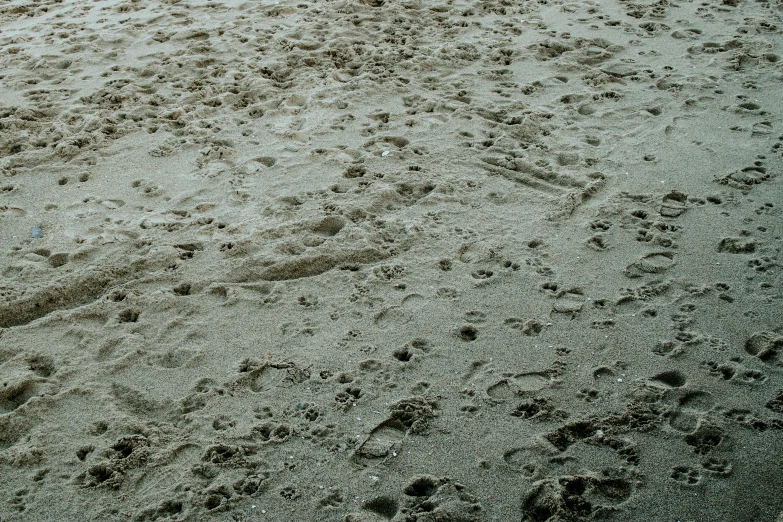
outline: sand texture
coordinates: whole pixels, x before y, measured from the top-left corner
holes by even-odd
[[[493,0],[1,0],[0,5],[0,521],[282,521],[370,522],[783,521],[783,4],[781,0],[631,1]]]

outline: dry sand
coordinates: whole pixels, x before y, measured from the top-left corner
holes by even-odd
[[[781,264],[783,189],[783,4],[779,1],[730,0],[698,2],[417,0],[301,1],[3,0],[0,17],[0,520],[201,521],[775,521],[783,516],[783,323]]]

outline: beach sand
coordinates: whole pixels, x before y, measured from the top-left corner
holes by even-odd
[[[630,1],[435,0],[295,1],[7,0],[0,5],[0,521],[327,521],[364,522],[551,521],[783,521],[783,175],[783,5],[780,0]]]

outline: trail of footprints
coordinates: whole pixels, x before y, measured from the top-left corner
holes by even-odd
[[[358,439],[344,431],[339,421],[324,423],[332,413],[349,414],[367,393],[359,380],[348,374],[333,375],[329,370],[315,372],[290,363],[248,360],[240,362],[237,380],[221,385],[206,378],[197,384],[172,415],[167,405],[145,398],[143,391],[114,386],[112,391],[121,409],[136,415],[160,415],[175,422],[204,410],[209,404],[245,391],[262,394],[285,385],[299,386],[314,381],[334,382],[332,403],[327,406],[305,401],[282,413],[259,407],[255,416],[258,422],[245,432],[236,432],[236,420],[219,413],[207,425],[218,435],[213,441],[169,442],[165,435],[154,433],[107,437],[74,451],[84,470],[71,479],[74,487],[120,489],[154,462],[164,463],[183,450],[194,463],[184,493],[139,510],[134,516],[141,521],[205,510],[211,513],[234,509],[246,498],[275,494],[283,501],[293,501],[305,495],[300,486],[274,479],[295,468],[268,461],[266,449],[283,446],[300,437],[333,453],[348,455],[357,465],[373,467],[397,457],[410,435],[426,435],[438,421],[439,400],[421,394],[392,404],[387,417]],[[734,463],[711,456],[729,435],[722,422],[757,431],[783,428],[779,419],[749,410],[719,408],[707,392],[689,390],[687,375],[677,370],[665,371],[635,384],[625,408],[607,412],[601,418],[571,419],[566,409],[559,409],[556,396],[539,396],[542,391],[557,387],[568,364],[569,350],[557,348],[553,367],[533,372],[510,372],[486,385],[480,394],[464,393],[471,405],[461,408],[467,415],[490,403],[504,405],[505,413],[521,422],[560,424],[543,430],[543,439],[548,441],[550,457],[531,458],[529,449],[511,448],[501,457],[509,468],[526,476],[529,484],[521,499],[522,513],[539,521],[558,516],[595,516],[631,498],[641,482],[634,470],[640,459],[631,434],[669,425],[693,451],[695,463],[672,467],[669,479],[686,487],[731,476]],[[633,306],[646,317],[670,319],[676,337],[650,349],[654,355],[668,358],[687,357],[690,351],[705,345],[718,354],[727,350],[726,344],[690,330],[698,306],[687,302],[712,298],[731,304],[732,287],[725,283],[703,286],[655,278],[672,268],[674,253],[645,254],[625,271],[630,281],[648,280],[641,285],[622,290],[614,302],[589,302],[583,289],[564,287],[551,281],[540,284],[540,291],[551,295],[551,317],[562,315],[578,320],[595,312],[608,318],[592,322],[594,329],[613,328],[610,310]],[[775,331],[758,331],[746,338],[742,355],[700,364],[708,374],[733,383],[759,385],[769,378],[762,368],[778,366],[783,340]],[[433,497],[454,496],[461,508],[481,513],[481,502],[445,477],[424,476],[412,479],[401,497],[378,497],[367,502],[363,509],[383,515],[413,511]],[[32,398],[56,394],[47,379],[57,372],[54,361],[44,356],[25,359],[33,376],[3,390],[3,413],[18,411]],[[581,445],[607,447],[628,465],[589,474],[559,474],[561,454]],[[511,318],[502,321],[503,326],[531,339],[547,334],[550,318]],[[479,338],[488,321],[486,313],[474,309],[463,316],[465,325],[455,330],[455,340],[470,343]],[[593,371],[594,387],[584,391],[584,399],[594,401],[607,395],[602,382],[615,382],[625,368],[619,363],[615,368],[601,367]],[[390,354],[396,364],[407,364],[433,350],[426,340],[418,339]],[[723,238],[716,246],[717,253],[744,255],[756,253],[748,239]],[[378,265],[373,274],[382,281],[405,280],[406,269],[400,265]],[[332,487],[319,502],[320,506],[344,506],[346,494]],[[169,258],[187,259],[200,250],[198,245],[178,245]],[[169,354],[158,359],[164,367],[178,367],[189,355]],[[377,373],[386,363],[369,359],[358,366],[361,374]],[[122,324],[139,320],[134,308],[122,308],[116,319]],[[632,210],[626,219],[631,226],[646,225],[640,212]],[[316,296],[300,296],[297,303],[305,308],[319,304]],[[530,264],[527,270],[541,279],[554,274]],[[10,502],[21,513],[25,506],[22,494]],[[774,396],[765,408],[775,415],[780,411]],[[95,437],[107,434],[108,425],[94,426]],[[475,363],[467,378],[482,372],[483,363]],[[226,484],[215,479],[226,473],[237,476]],[[471,278],[492,277],[484,269]],[[111,300],[121,303],[127,296],[118,293]],[[527,249],[541,249],[541,245],[532,240]],[[177,295],[188,295],[189,289],[180,286]],[[15,358],[3,361],[6,370]],[[670,192],[661,201],[672,200]]]
[[[620,108],[632,82],[649,81],[664,96],[694,88],[692,80],[664,66],[621,62],[635,38],[697,39],[701,29],[671,27],[669,4],[623,4],[624,19],[587,12],[583,23],[623,31],[623,39],[581,38],[549,29],[531,7],[477,3],[435,8],[439,14],[424,27],[416,8],[391,18],[383,1],[358,3],[333,11],[323,6],[246,6],[247,13],[280,21],[274,27],[256,29],[246,20],[229,29],[199,25],[184,5],[137,2],[83,7],[105,13],[120,11],[139,23],[159,14],[172,23],[145,43],[145,59],[101,71],[102,88],[89,93],[78,78],[86,66],[78,58],[87,44],[120,64],[134,31],[112,27],[84,38],[57,19],[58,7],[6,6],[0,12],[5,22],[31,17],[56,28],[42,40],[60,43],[61,53],[37,58],[24,50],[38,35],[3,36],[3,65],[10,70],[30,69],[26,81],[10,86],[38,108],[10,107],[2,111],[0,219],[22,224],[29,213],[13,200],[47,164],[74,167],[51,183],[62,191],[91,186],[101,151],[136,131],[158,136],[147,155],[160,161],[199,147],[193,167],[203,182],[220,181],[236,206],[249,205],[268,220],[262,227],[240,222],[212,194],[171,203],[171,190],[143,176],[126,181],[127,198],[83,199],[75,212],[86,215],[138,204],[138,227],[104,223],[76,248],[27,244],[5,254],[0,327],[12,329],[36,321],[82,321],[84,331],[71,333],[111,367],[98,386],[121,414],[84,426],[91,443],[68,449],[73,459],[60,461],[36,446],[26,416],[39,415],[73,383],[74,366],[66,360],[4,347],[0,360],[6,381],[0,394],[0,464],[31,476],[30,486],[8,494],[3,512],[21,516],[50,489],[67,484],[85,494],[106,490],[126,491],[149,475],[158,483],[129,516],[142,521],[246,513],[261,500],[282,510],[305,498],[324,519],[482,520],[490,506],[485,491],[440,472],[408,474],[403,484],[378,491],[362,486],[320,484],[307,470],[348,462],[370,478],[395,467],[395,460],[421,437],[435,441],[453,409],[464,419],[510,418],[531,442],[488,455],[482,466],[503,466],[520,479],[513,514],[526,520],[593,519],[631,502],[644,480],[645,455],[634,441],[635,433],[664,430],[680,439],[692,456],[667,470],[667,479],[685,488],[731,477],[743,463],[726,460],[720,450],[743,431],[783,430],[779,368],[783,351],[779,327],[762,326],[739,343],[698,331],[698,316],[711,302],[726,306],[743,301],[738,283],[679,280],[688,215],[706,211],[735,212],[736,201],[752,194],[759,221],[777,216],[778,207],[758,194],[775,181],[780,165],[782,137],[767,152],[729,172],[713,174],[714,192],[702,195],[673,190],[641,194],[610,192],[614,176],[600,162],[611,148],[589,130],[590,120]],[[253,357],[237,362],[235,379],[225,382],[203,377],[178,399],[166,401],[111,379],[139,351],[126,339],[95,339],[102,327],[142,328],[150,299],[139,281],[149,274],[180,270],[182,280],[166,291],[174,301],[207,295],[221,306],[274,306],[293,299],[300,308],[322,313],[327,296],[292,293],[286,283],[323,274],[373,274],[356,282],[349,299],[372,310],[374,328],[420,328],[403,305],[384,306],[374,280],[402,293],[415,276],[402,259],[424,239],[447,234],[435,206],[466,200],[479,209],[480,182],[453,179],[435,170],[442,161],[474,165],[488,176],[493,204],[515,199],[539,204],[554,224],[585,219],[583,248],[607,256],[631,243],[640,248],[622,269],[629,286],[596,298],[589,287],[566,283],[567,264],[549,257],[545,241],[531,236],[522,248],[500,253],[461,228],[448,238],[468,244],[431,263],[444,284],[436,290],[439,299],[459,302],[503,277],[530,277],[549,302],[535,314],[496,317],[471,304],[455,321],[446,347],[422,334],[391,348],[378,335],[351,330],[338,345],[363,359],[351,367],[316,367],[306,362]],[[595,364],[577,387],[570,381],[576,358],[584,365],[586,346],[549,340],[563,323],[585,324],[598,340],[621,328],[629,317],[663,325],[671,334],[645,348],[661,370],[634,379],[622,358]],[[449,347],[477,346],[497,327],[551,349],[550,366],[498,368],[483,359],[450,360]],[[740,257],[762,290],[772,293],[780,257],[759,228],[744,226],[715,241],[715,255]],[[708,40],[686,49],[696,59],[716,58],[752,84],[754,75],[774,67],[780,58],[754,39]],[[403,111],[388,114],[329,97],[324,82],[301,95],[291,90],[320,76],[370,92],[381,81],[400,86]],[[255,195],[262,180],[281,178],[284,167],[306,172],[304,157],[329,165],[335,179],[312,192],[261,199]],[[327,139],[310,148],[304,137],[322,132],[298,116],[326,105],[345,111],[328,126],[364,138],[356,151]],[[753,409],[726,407],[697,385],[702,376],[725,386],[743,386],[766,393],[763,405]],[[732,130],[759,138],[778,131],[768,110],[743,96],[725,110],[754,122]],[[442,359],[458,371],[460,382],[439,396],[431,383],[406,376],[404,369]],[[413,72],[454,69],[454,63],[478,68],[480,81],[451,77],[442,94],[424,84],[408,86]],[[409,52],[422,31],[435,32],[429,41],[449,42],[455,28],[475,34],[475,42],[443,47],[441,55]],[[145,356],[150,365],[170,370],[200,363],[201,351],[184,348]],[[360,407],[378,404],[375,389],[386,385],[399,399],[372,411],[373,423],[357,435],[346,423]],[[543,38],[526,49],[484,43],[484,23],[505,38],[535,29]],[[236,140],[290,144],[294,151],[238,157]],[[526,83],[513,66],[526,62],[550,64],[554,76]],[[561,392],[601,407],[594,416],[574,419]],[[612,465],[591,471],[569,465],[591,450],[607,455]],[[227,413],[224,405],[246,394],[257,398],[249,419]],[[459,146],[445,150],[427,135],[429,122],[442,123]],[[286,328],[297,338],[319,335],[318,321],[294,320]],[[229,264],[217,281],[205,281],[196,275],[216,257]],[[315,463],[290,458],[300,443],[322,447]],[[747,18],[741,29],[752,36],[772,31],[763,20]],[[533,109],[537,96],[556,98],[565,111]],[[496,24],[494,15],[522,16],[535,22]],[[671,108],[669,99],[644,111],[654,119]],[[445,279],[467,267],[471,287]],[[717,16],[718,6],[695,7],[705,21]],[[329,23],[311,23],[306,9],[328,14]],[[192,234],[184,240],[158,242],[172,232]],[[497,95],[484,107],[476,94],[485,90]],[[129,253],[149,261],[137,266],[123,262]],[[101,257],[90,244],[115,246]],[[382,33],[385,47],[368,44]],[[229,5],[210,7],[228,17]],[[390,167],[385,159],[398,158],[402,167]],[[300,30],[286,15],[308,25]]]

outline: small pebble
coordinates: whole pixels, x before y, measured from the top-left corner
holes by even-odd
[[[43,237],[42,230],[40,227],[31,227],[30,232],[30,237],[33,238],[41,238]]]

